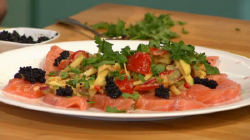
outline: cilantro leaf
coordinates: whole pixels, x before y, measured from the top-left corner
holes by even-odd
[[[189,32],[184,29],[184,26],[182,29],[182,33],[184,34],[188,34]]]
[[[160,45],[160,41],[154,40],[150,40],[148,45],[149,47],[153,47],[160,48],[161,46]]]
[[[97,102],[94,101],[91,101],[87,102],[87,104],[93,104]]]
[[[105,22],[100,22],[91,26],[93,29],[108,29],[109,27],[109,23]]]
[[[81,72],[78,68],[74,68],[69,65],[67,67],[71,70],[69,72],[75,73],[76,74],[80,74]]]
[[[214,75],[218,74],[219,76],[220,73],[218,68],[216,67],[214,67],[207,63],[203,64],[205,65],[207,75],[208,74]]]
[[[145,80],[143,75],[139,74],[138,75],[139,80],[140,80],[144,83],[147,81]]]
[[[119,36],[124,35],[125,31],[125,22],[119,19],[118,18],[118,23],[116,24],[110,24],[107,32],[103,34],[110,37],[115,36]]]
[[[90,86],[88,82],[85,82],[84,85],[84,89],[89,89]]]
[[[139,93],[135,93],[131,94],[127,93],[122,93],[122,95],[121,96],[126,99],[129,98],[133,99],[135,102],[138,98],[139,100],[140,94]]]
[[[60,77],[64,79],[64,78],[68,78],[68,72],[61,72],[60,75]]]
[[[47,75],[50,76],[56,76],[58,73],[58,71],[52,71]]]
[[[149,52],[149,47],[147,45],[143,44],[139,44],[139,46],[137,48],[137,52]]]
[[[240,29],[239,28],[235,28],[236,31],[240,31]]]
[[[166,70],[164,69],[166,69],[164,65],[158,64],[156,65],[151,65],[152,72],[154,75],[158,75],[162,72]]]
[[[132,50],[131,51],[129,46],[124,47],[126,48],[121,49],[121,54],[126,55],[124,56],[129,56],[134,54],[136,51]]]
[[[183,21],[178,21],[176,22],[180,25],[185,25],[187,23]]]
[[[198,64],[197,62],[194,66],[194,68],[197,72],[199,70],[198,65]]]
[[[117,107],[114,107],[106,106],[106,108],[105,112],[118,113],[126,113],[128,111],[124,110],[119,110],[115,108]]]

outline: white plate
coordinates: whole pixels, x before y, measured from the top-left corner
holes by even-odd
[[[3,52],[15,49],[17,49],[29,46],[39,45],[44,44],[51,43],[58,39],[60,35],[60,33],[55,31],[42,29],[35,28],[19,27],[17,28],[11,28],[0,30],[0,32],[4,31],[4,30],[9,32],[12,33],[15,29],[21,36],[25,34],[27,37],[29,36],[33,37],[34,40],[36,40],[41,36],[45,36],[51,39],[48,40],[40,43],[33,44],[21,43],[6,41],[4,41],[0,40],[0,52]]]
[[[245,78],[250,76],[250,59],[237,55],[226,52],[206,48],[202,47],[196,47],[196,51],[201,52],[205,52],[209,56],[219,56],[220,58],[217,66],[219,67],[220,71],[229,75],[229,78],[234,80],[241,84],[242,88],[243,100],[239,102],[236,102],[215,107],[205,109],[201,109],[186,111],[160,112],[156,112],[144,111],[133,113],[108,113],[93,109],[88,110],[84,111],[69,109],[63,109],[57,108],[44,104],[39,101],[35,100],[30,100],[30,102],[23,102],[11,99],[4,96],[1,91],[0,96],[0,101],[4,103],[29,109],[47,112],[67,115],[71,115],[80,117],[93,119],[112,120],[124,120],[128,121],[143,120],[170,119],[173,118],[193,115],[204,114],[228,110],[234,109],[250,105],[250,78]],[[91,53],[97,52],[96,44],[92,41],[80,41],[76,42],[67,42],[52,44],[48,44],[36,46],[28,47],[20,49],[2,53],[0,55],[0,63],[1,67],[0,72],[1,77],[0,84],[0,89],[3,89],[8,83],[9,79],[13,78],[14,74],[18,71],[20,66],[29,66],[42,68],[44,61],[46,55],[50,49],[51,45],[57,45],[63,49],[72,50],[72,51],[83,50],[89,51]],[[128,45],[133,49],[136,49],[139,43],[147,44],[147,41],[108,41],[114,44],[113,50],[119,50],[124,47]]]

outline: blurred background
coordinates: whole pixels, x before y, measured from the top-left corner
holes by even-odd
[[[6,27],[20,27],[24,26],[42,28],[54,23],[56,19],[65,18],[75,14],[81,11],[85,10],[102,3],[110,3],[130,5],[140,6],[168,10],[186,12],[207,15],[219,16],[223,17],[239,19],[250,20],[250,0],[7,0],[9,9],[7,14],[1,26]]]

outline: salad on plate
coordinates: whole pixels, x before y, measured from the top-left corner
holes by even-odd
[[[106,112],[120,113],[131,112],[135,110],[166,111],[179,111],[208,108],[241,97],[241,85],[233,81],[228,79],[226,74],[222,74],[215,65],[219,57],[217,56],[208,56],[204,53],[199,53],[195,51],[195,47],[191,45],[187,45],[182,41],[176,43],[168,40],[160,41],[151,40],[148,44],[139,44],[136,50],[131,50],[128,45],[119,51],[113,51],[112,44],[95,36],[95,42],[98,48],[98,52],[91,54],[86,50],[81,50],[74,52],[62,49],[58,46],[52,46],[47,55],[42,69],[29,66],[21,66],[21,67],[3,90],[4,92],[32,99],[42,98],[42,102],[61,108],[72,108],[85,111],[90,108],[94,108],[102,110]]]

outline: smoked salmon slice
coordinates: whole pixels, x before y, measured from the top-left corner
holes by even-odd
[[[3,90],[3,91],[8,92],[8,93],[17,95],[33,99],[34,98],[39,98],[45,95],[43,93],[40,89],[40,87],[44,87],[48,86],[46,84],[38,83],[38,82],[34,84],[32,84],[28,81],[24,81],[24,78],[21,79],[17,78],[13,78],[15,79],[11,79],[8,84]]]
[[[48,53],[45,60],[44,69],[46,72],[46,76],[49,72],[54,71],[60,71],[60,68],[57,66],[52,65],[54,64],[56,58],[58,58],[63,51],[66,51],[57,46],[52,46],[50,51]],[[75,53],[70,51],[69,50],[70,54],[71,54]]]
[[[95,102],[93,106],[95,108],[100,109],[105,111],[106,110],[106,106],[112,107],[116,107],[116,109],[121,110],[129,110],[134,103],[135,103],[134,100],[129,98],[125,99],[121,97],[117,99],[113,99],[108,96],[101,94],[97,94],[93,96],[92,101],[94,101]]]
[[[213,79],[217,81],[218,85],[216,88],[217,89],[211,89],[203,85],[197,84],[193,85],[187,93],[187,96],[192,98],[203,103],[208,104],[215,104],[225,102],[233,99],[241,95],[241,85],[231,80],[227,79],[228,78],[224,75],[214,75],[212,76],[207,76],[209,79]]]
[[[89,107],[88,106],[86,99],[83,97],[76,96],[68,97],[57,96],[51,93],[44,95],[43,102],[44,102],[51,105],[63,108],[79,108],[81,110],[85,110]]]

